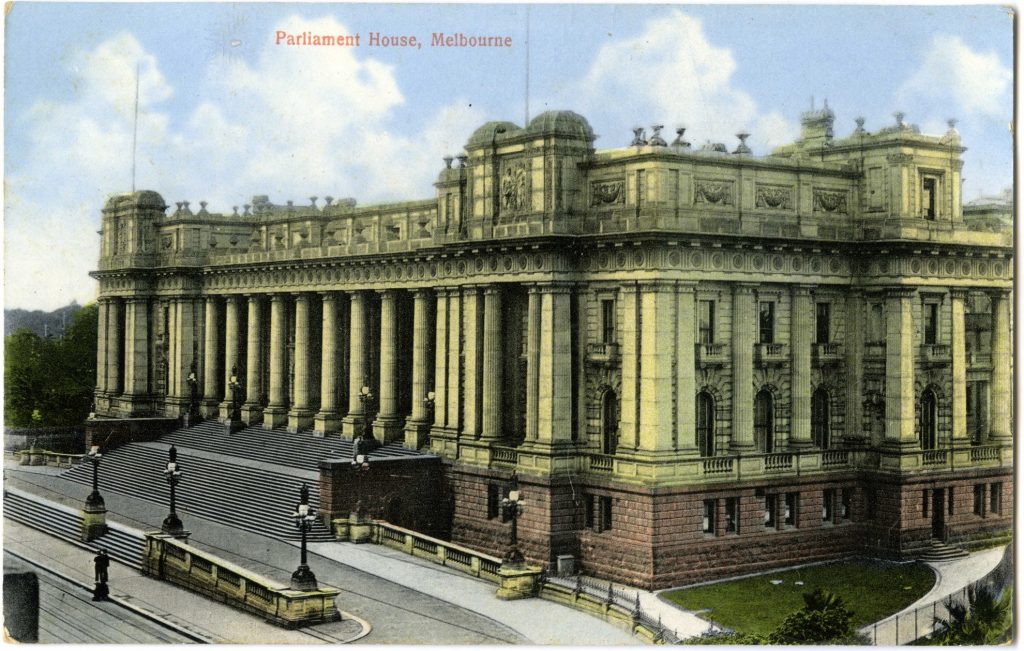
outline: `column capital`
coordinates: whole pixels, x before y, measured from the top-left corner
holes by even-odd
[[[818,288],[818,284],[796,284],[791,286],[792,295],[809,296]]]
[[[966,300],[968,297],[970,292],[969,288],[953,287],[950,291],[951,298],[955,300]]]
[[[550,281],[546,282],[539,282],[534,285],[540,293],[551,294],[558,294],[571,293],[575,286],[575,284],[567,281]]]
[[[417,287],[413,292],[415,298],[432,298],[436,292],[433,288],[425,287]]]
[[[492,284],[482,285],[485,296],[496,295],[500,294],[502,290],[502,286],[499,284]]]
[[[675,281],[669,280],[659,280],[647,280],[639,281],[638,284],[641,291],[647,293],[658,293],[663,292],[668,293],[674,291],[675,287]]]
[[[756,283],[744,283],[734,283],[732,286],[732,290],[734,294],[753,295],[760,287],[760,285]]]
[[[696,281],[675,281],[675,285],[678,293],[686,293],[693,294],[696,292],[698,284]]]
[[[151,297],[147,296],[142,296],[134,295],[136,296],[131,296],[124,299],[126,303],[133,304],[148,303]]]
[[[377,289],[373,291],[383,297],[393,298],[397,296],[400,292],[404,292],[406,290],[394,288],[385,288],[383,289]]]
[[[273,293],[269,295],[271,302],[277,304],[283,303],[287,299],[287,294],[278,292],[279,293]]]
[[[331,291],[321,291],[316,293],[321,297],[322,302],[326,303],[329,302],[336,302],[339,297],[339,292]]]
[[[983,291],[985,291],[991,299],[1003,300],[1009,297],[1010,292],[1010,288],[987,288]]]

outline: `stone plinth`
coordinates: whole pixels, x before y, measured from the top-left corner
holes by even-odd
[[[541,571],[539,567],[524,565],[502,565],[498,571],[500,586],[496,593],[497,597],[504,600],[514,600],[535,597],[538,593]]]

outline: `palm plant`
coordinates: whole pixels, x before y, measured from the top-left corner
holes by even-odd
[[[976,588],[970,587],[967,592],[967,603],[957,602],[950,597],[946,601],[947,618],[935,617],[935,630],[930,642],[939,645],[991,645],[1003,641],[1009,631],[1012,595],[1010,589],[1005,590],[1001,597],[995,591],[984,587]]]

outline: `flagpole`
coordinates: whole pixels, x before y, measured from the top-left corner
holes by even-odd
[[[136,68],[136,83],[134,109],[133,129],[132,150],[132,176],[131,185],[133,194],[136,188],[136,167],[137,145],[138,112],[139,100],[139,86],[140,70],[138,62]]]

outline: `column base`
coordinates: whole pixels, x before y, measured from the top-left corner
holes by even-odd
[[[297,433],[303,430],[307,430],[312,429],[314,413],[311,409],[294,409],[287,415],[287,430],[291,433]]]
[[[263,421],[263,415],[264,411],[262,406],[255,403],[247,403],[241,407],[241,419],[247,423],[255,425],[260,425]]]
[[[341,427],[342,419],[338,413],[333,411],[321,411],[315,415],[313,429],[316,436],[325,436],[339,431]]]
[[[458,432],[452,428],[436,427],[430,428],[429,437],[430,452],[451,458],[457,457],[459,448],[458,443]]]
[[[410,449],[419,450],[429,445],[431,427],[429,423],[409,420],[405,426],[405,430],[404,445]]]
[[[225,419],[221,421],[224,424],[226,432],[229,435],[236,431],[242,430],[246,427],[246,423],[239,419]]]
[[[343,437],[353,439],[361,436],[365,429],[365,421],[362,413],[350,414],[342,418],[341,423],[341,432]]]
[[[397,440],[403,440],[403,426],[404,420],[397,417],[388,417],[380,416],[374,420],[372,427],[374,436],[383,444],[387,444]]]
[[[103,507],[91,507],[87,506],[82,512],[81,533],[81,541],[88,542],[100,537],[108,532],[108,528],[106,524],[106,516],[107,510]]]
[[[220,415],[220,403],[215,399],[210,399],[208,400],[204,400],[200,405],[200,414],[205,418],[218,418]]]
[[[280,427],[287,424],[288,420],[288,413],[285,407],[281,406],[268,406],[263,412],[263,427],[266,429],[272,429]]]
[[[788,445],[788,449],[794,451],[805,451],[809,450],[813,448],[813,442],[809,440],[801,440],[797,441],[790,441]]]
[[[753,441],[749,442],[730,442],[728,447],[730,452],[741,454],[747,454],[755,452],[756,447]]]

